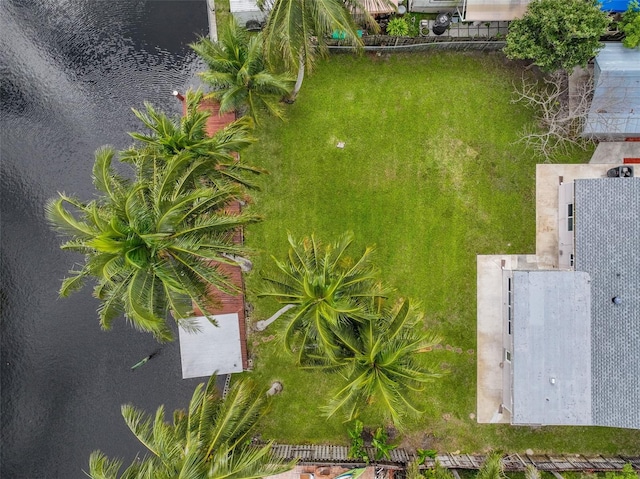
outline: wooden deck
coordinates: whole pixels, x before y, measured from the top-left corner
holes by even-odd
[[[218,101],[207,99],[202,101],[199,107],[199,111],[209,111],[211,114],[207,120],[206,127],[206,131],[209,136],[212,136],[235,120],[235,114],[232,112],[228,112],[220,115],[220,107]],[[183,111],[183,115],[186,115],[186,102],[182,100]]]
[[[217,265],[220,271],[225,274],[240,292],[234,295],[226,293],[211,285],[207,290],[213,306],[207,309],[206,313],[213,315],[218,315],[234,313],[238,315],[243,368],[244,370],[248,369],[248,363],[247,340],[245,314],[244,286],[241,267],[212,261],[211,265]],[[207,135],[212,136],[235,120],[235,114],[231,112],[220,115],[219,110],[219,103],[213,100],[202,100],[198,110],[211,112],[206,124]],[[227,205],[225,211],[230,214],[239,214],[241,210],[241,204],[237,200]],[[243,240],[242,230],[238,229],[234,234],[233,239],[236,244],[241,244]],[[196,316],[202,316],[204,312],[194,306]],[[182,101],[183,109],[183,115],[186,115],[186,101]]]

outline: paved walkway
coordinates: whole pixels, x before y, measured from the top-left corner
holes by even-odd
[[[590,161],[591,164],[622,164],[625,158],[640,158],[640,141],[628,141],[626,142],[603,142],[599,143]],[[640,175],[640,165],[636,165],[636,175]]]
[[[440,36],[433,33],[433,26],[436,20],[421,20],[419,26],[420,36],[451,38],[494,38],[500,36],[504,38],[508,31],[509,22],[504,21],[498,22],[467,22],[453,21],[446,32]],[[411,15],[410,13],[406,15],[411,22]],[[458,17],[454,17],[455,21]]]

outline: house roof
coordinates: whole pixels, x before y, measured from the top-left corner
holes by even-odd
[[[640,137],[640,49],[633,49],[625,48],[620,42],[607,43],[595,58],[595,87],[593,99],[583,132],[584,137]]]
[[[575,270],[589,274],[591,278],[591,359],[593,424],[599,425],[640,429],[640,177],[630,178],[607,178],[575,180]],[[622,303],[617,305],[612,302],[614,296],[621,298]]]
[[[464,21],[509,21],[523,16],[526,11],[527,7],[531,0],[466,0],[464,7]]]
[[[591,397],[591,365],[590,279],[587,273],[568,271],[513,271],[513,293],[514,309],[513,330],[513,398],[512,424],[571,425],[592,425]]]

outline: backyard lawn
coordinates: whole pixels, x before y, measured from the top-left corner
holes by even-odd
[[[474,418],[476,395],[476,254],[535,253],[535,158],[516,142],[519,130],[532,122],[532,112],[510,103],[512,83],[521,74],[499,54],[427,53],[399,55],[332,56],[307,77],[297,102],[287,108],[287,122],[267,121],[259,133],[259,142],[243,154],[246,162],[266,168],[271,173],[261,179],[262,191],[254,195],[255,208],[265,220],[246,229],[246,244],[255,251],[255,269],[247,278],[248,300],[255,307],[251,321],[265,319],[280,307],[277,303],[255,298],[261,287],[260,272],[272,268],[271,254],[282,259],[287,252],[287,231],[298,237],[314,234],[328,243],[347,230],[355,233],[354,257],[368,245],[376,245],[375,259],[383,279],[401,295],[419,301],[425,314],[425,326],[443,337],[440,347],[422,356],[441,365],[443,375],[423,392],[421,408],[425,411],[401,436],[403,446],[450,452],[484,451],[491,448],[518,453],[530,448],[537,452],[629,453],[640,450],[640,432],[597,428],[532,428],[477,424]],[[262,423],[262,437],[284,443],[348,443],[347,426],[339,416],[326,420],[317,408],[327,403],[338,383],[335,376],[298,370],[277,339],[278,321],[261,333],[253,333],[248,342],[255,366],[251,375],[266,383],[282,380],[285,390],[275,398],[271,411]],[[560,162],[587,162],[591,152],[577,151]],[[364,414],[365,427],[378,427],[380,421]]]

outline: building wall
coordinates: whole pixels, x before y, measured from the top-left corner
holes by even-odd
[[[508,411],[513,412],[513,374],[512,363],[514,350],[513,349],[514,304],[513,297],[513,271],[506,269],[503,272],[503,332],[502,336],[503,350],[502,364],[503,390],[503,395],[502,404]]]
[[[568,270],[574,269],[574,257],[575,251],[574,240],[575,218],[574,191],[574,182],[561,183],[559,187],[558,224],[559,250],[558,248],[558,265],[559,269]]]

